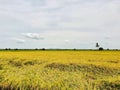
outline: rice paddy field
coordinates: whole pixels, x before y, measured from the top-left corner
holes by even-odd
[[[0,90],[120,90],[120,51],[0,51]]]

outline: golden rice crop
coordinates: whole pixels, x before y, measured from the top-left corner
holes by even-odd
[[[0,90],[120,90],[120,51],[0,51]]]

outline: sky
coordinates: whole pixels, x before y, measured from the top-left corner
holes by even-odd
[[[120,17],[120,0],[0,0],[0,48],[65,48],[69,49],[67,48],[73,49],[71,48],[88,49],[96,49],[95,44],[98,42],[101,47],[105,48],[116,49],[120,49]]]

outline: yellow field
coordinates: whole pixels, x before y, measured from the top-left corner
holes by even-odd
[[[120,51],[1,51],[0,54],[0,90],[120,90]]]

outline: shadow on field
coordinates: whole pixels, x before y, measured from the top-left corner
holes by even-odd
[[[8,85],[4,86],[6,85],[1,86],[3,85],[0,85],[0,90],[62,90],[60,89],[61,87],[62,86],[55,84],[57,85],[54,85],[50,87],[43,87],[43,88],[39,86],[35,85],[37,86],[29,85],[23,85],[21,86],[9,84]]]
[[[99,90],[120,90],[120,81],[111,82],[105,81],[101,81],[103,82],[100,82],[99,86],[98,84]]]
[[[72,72],[79,71],[86,72],[94,74],[107,75],[116,75],[120,74],[120,70],[116,69],[109,68],[105,67],[97,66],[91,64],[89,65],[83,65],[73,64],[73,63],[66,65],[67,64],[53,63],[52,64],[46,65],[45,68],[53,69],[57,69],[61,71],[72,71],[70,72],[74,71]]]
[[[0,64],[0,70],[4,69],[3,68],[2,64]]]
[[[45,63],[45,61],[32,60],[30,61],[17,61],[13,60],[15,61],[10,60],[8,63],[8,64],[13,66],[16,67],[21,68],[19,67],[25,66],[29,66],[27,65],[31,66],[29,65],[35,65],[35,64],[39,65]]]

